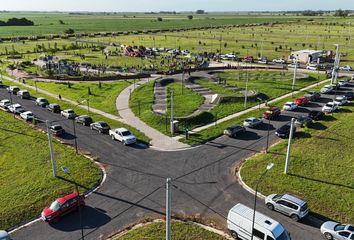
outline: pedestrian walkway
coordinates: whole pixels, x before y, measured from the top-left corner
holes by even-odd
[[[130,94],[135,90],[135,84],[132,84],[127,88],[122,91],[116,100],[116,106],[118,110],[120,116],[124,119],[127,124],[132,126],[136,128],[142,132],[151,139],[152,139],[150,143],[153,148],[164,151],[172,151],[181,150],[191,147],[188,145],[180,142],[170,137],[163,134],[157,130],[149,126],[139,118],[135,116],[135,115],[130,108],[129,105]],[[136,85],[141,85],[146,83],[149,79],[143,79]]]

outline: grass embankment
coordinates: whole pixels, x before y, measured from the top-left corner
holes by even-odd
[[[187,223],[177,222],[172,222],[172,239],[177,240],[226,240],[226,238],[213,232],[211,232],[196,225]],[[112,238],[112,240],[162,240],[166,238],[165,222],[155,222],[157,223],[152,223],[135,229],[130,231],[122,237]]]
[[[111,114],[118,115],[116,107],[116,99],[119,94],[127,87],[133,83],[133,81],[119,81],[111,82],[91,83],[78,82],[76,83],[70,83],[70,89],[67,82],[54,83],[56,82],[44,82],[31,80],[26,80],[26,83],[32,86],[37,85],[38,88],[60,95],[63,97],[71,100],[80,102],[89,99],[90,103],[90,107],[98,109]],[[89,95],[89,90],[90,88],[91,95]]]
[[[59,100],[58,98],[54,98],[49,96],[45,94],[36,93],[35,90],[30,89],[22,86],[23,85],[17,84],[21,89],[26,89],[30,91],[31,96],[39,97],[43,97],[47,98],[50,103],[56,103],[60,105],[62,110],[63,109],[73,109],[77,115],[89,115],[92,117],[93,121],[100,121],[100,120],[104,121],[109,124],[111,128],[116,128],[123,127],[128,129],[136,136],[138,140],[144,143],[148,143],[150,140],[147,136],[138,130],[126,124],[117,121],[92,112],[90,110],[89,114],[88,111],[76,105],[71,104],[63,100]],[[7,80],[3,80],[4,84],[9,85],[17,85],[15,83]],[[88,103],[84,103],[85,106]]]
[[[283,174],[287,145],[287,141],[283,141],[271,148],[268,154],[264,154],[258,155],[246,161],[242,168],[241,173],[243,179],[249,187],[254,187],[257,179],[264,170],[266,165],[271,162],[276,165],[267,175],[263,180],[259,187],[259,191],[266,195],[272,193],[291,193],[299,196],[307,200],[310,210],[318,214],[343,222],[354,223],[354,213],[353,209],[354,203],[354,162],[353,158],[354,152],[354,143],[352,135],[352,131],[354,124],[352,120],[354,116],[353,109],[353,102],[351,105],[344,107],[339,111],[326,118],[326,121],[317,122],[313,128],[305,129],[306,138],[295,138],[292,145],[291,156],[288,175]]]
[[[47,136],[39,131],[33,129],[27,124],[17,119],[14,119],[12,115],[6,112],[0,111],[0,120],[2,124],[0,128],[0,139],[2,140],[0,146],[0,166],[1,171],[0,178],[1,185],[0,192],[0,229],[6,229],[22,222],[30,219],[39,215],[42,209],[58,197],[69,192],[74,191],[74,185],[71,183],[58,178],[54,178],[52,173],[50,157]],[[85,189],[79,188],[81,193],[97,184],[102,174],[99,168],[92,162],[80,155],[77,155],[73,149],[63,145],[55,140],[53,142],[58,171],[58,175],[64,178],[69,178],[65,174],[60,171],[60,166],[66,165],[70,170],[72,180],[85,187]]]

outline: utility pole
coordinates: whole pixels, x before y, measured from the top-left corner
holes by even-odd
[[[174,135],[174,114],[173,103],[174,93],[171,89],[171,105],[170,112],[171,110],[170,128],[172,136]]]
[[[245,95],[244,108],[248,107],[247,106],[248,89],[248,82],[249,78],[248,74],[247,65],[246,66],[246,82]]]
[[[51,130],[50,132],[51,122],[48,120],[46,120],[47,131],[49,146],[50,153],[51,157],[52,169],[54,177],[57,177],[57,173],[56,164],[53,148],[52,141]]]
[[[266,149],[266,153],[268,153],[269,143],[270,129],[270,118],[268,118],[268,122],[267,135]]]
[[[332,84],[333,84],[336,78],[337,72],[337,70],[339,66],[339,44],[335,44],[336,48],[336,52],[334,64],[332,72],[331,83]]]
[[[292,85],[292,93],[294,91],[295,87],[296,78],[297,74],[297,69],[298,61],[298,57],[296,57],[295,64],[294,73]]]
[[[74,139],[75,147],[76,155],[78,153],[78,149],[77,142],[76,132],[75,119],[72,119],[73,125]]]
[[[220,36],[220,47],[219,45],[220,49],[219,47],[219,52],[221,55],[222,43],[222,33]]]
[[[295,118],[292,118],[291,120],[291,124],[289,136],[287,151],[286,158],[284,173],[287,174],[288,172],[288,167],[290,159],[291,149],[291,144],[293,136],[293,132],[294,128]]]
[[[182,75],[181,84],[182,96],[184,93],[184,78],[185,70],[184,72],[184,67],[182,64],[182,72],[183,70]]]
[[[171,189],[170,187],[171,183],[171,179],[169,178],[167,178],[166,183],[166,240],[171,240]]]

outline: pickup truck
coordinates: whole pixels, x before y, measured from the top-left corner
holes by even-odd
[[[128,130],[124,128],[119,128],[115,129],[110,129],[109,132],[110,137],[111,135],[112,140],[117,140],[121,142],[125,145],[133,144],[136,143],[136,137]]]

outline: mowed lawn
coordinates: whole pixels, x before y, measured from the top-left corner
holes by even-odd
[[[101,82],[101,87],[99,87],[99,83],[86,83],[82,82],[74,83],[70,83],[70,88],[68,87],[68,83],[40,82],[38,80],[36,84],[38,88],[60,95],[65,98],[75,101],[79,101],[81,102],[89,98],[89,103],[90,107],[96,108],[111,114],[118,115],[116,107],[116,99],[120,92],[133,83],[133,81],[123,81],[107,82]],[[26,83],[35,86],[35,80],[27,80]],[[89,90],[90,88],[91,95],[89,95]]]
[[[254,157],[246,161],[242,168],[241,173],[243,179],[250,187],[254,188],[256,180],[265,169],[266,165],[271,162],[275,164],[274,168],[269,172],[261,183],[259,187],[260,192],[266,195],[272,193],[291,193],[301,197],[307,200],[310,210],[318,214],[343,222],[354,223],[354,157],[354,140],[352,132],[354,128],[353,114],[353,102],[350,106],[344,107],[339,112],[327,117],[325,121],[316,122],[313,128],[305,129],[305,133],[301,135],[306,137],[295,137],[292,147],[291,157],[288,176],[284,174],[285,157],[287,146],[287,141],[285,140],[271,148],[267,155],[263,154]]]
[[[176,222],[172,222],[172,239],[175,240],[226,240],[227,238],[210,231],[204,229],[196,225],[188,223]],[[157,223],[152,223],[132,230],[123,236],[119,237],[113,238],[113,240],[162,240],[166,238],[165,222],[155,222]]]
[[[74,191],[74,185],[71,183],[58,178],[54,178],[52,172],[48,142],[47,135],[31,128],[29,125],[18,119],[14,119],[12,114],[0,111],[0,119],[1,123],[0,130],[0,172],[1,170],[0,179],[1,184],[0,193],[0,229],[6,229],[14,226],[22,222],[39,216],[42,209],[53,201],[58,197],[70,192]],[[72,180],[85,187],[80,189],[80,193],[95,186],[99,181],[102,174],[100,169],[92,162],[80,155],[77,155],[73,149],[63,145],[55,140],[53,142],[59,177],[69,178],[60,171],[60,166],[66,165],[70,170]]]

